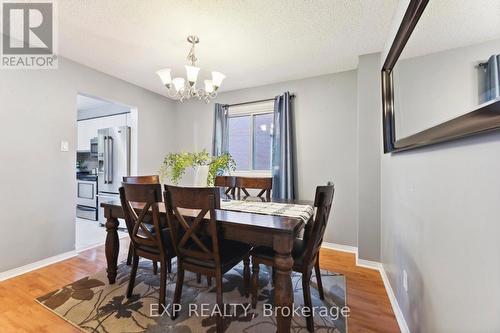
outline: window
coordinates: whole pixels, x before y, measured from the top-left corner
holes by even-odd
[[[228,129],[229,135],[229,152],[235,160],[237,170],[242,171],[271,171],[271,165],[272,138],[273,128],[273,102],[267,102],[231,107],[229,109]]]

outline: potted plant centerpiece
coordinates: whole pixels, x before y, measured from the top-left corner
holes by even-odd
[[[234,160],[229,153],[225,153],[219,156],[210,156],[206,150],[199,152],[191,152],[171,153],[166,156],[159,172],[163,182],[166,178],[172,185],[193,186],[198,186],[202,187],[209,186],[214,186],[215,176],[220,175],[234,171],[236,165]]]

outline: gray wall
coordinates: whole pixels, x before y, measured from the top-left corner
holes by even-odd
[[[335,206],[326,234],[325,241],[353,246],[357,246],[358,195],[357,186],[357,82],[356,71],[349,71],[335,74],[222,93],[217,97],[217,102],[230,104],[273,97],[288,90],[297,96],[294,101],[298,167],[298,197],[304,199],[313,199],[316,186],[332,180],[336,183]],[[211,149],[213,118],[213,103],[205,105],[197,101],[189,101],[178,106],[179,121],[177,125],[178,150],[192,150]]]
[[[382,156],[382,261],[405,318],[412,332],[500,332],[500,220],[500,178],[497,173],[500,168],[500,134],[495,133],[408,152]],[[402,283],[403,270],[407,270],[409,293],[405,292]]]
[[[401,153],[383,155],[381,163],[381,259],[411,332],[500,332],[500,226],[500,177],[498,173],[500,169],[500,133],[470,137],[453,142]],[[408,1],[401,0],[399,13],[395,17],[392,31],[396,32]],[[407,270],[409,291],[404,290],[402,280],[403,270]],[[389,39],[384,54],[391,43]]]
[[[485,102],[484,89],[485,71],[477,67],[478,63],[487,60],[491,55],[500,53],[500,39],[439,52],[421,56],[399,60],[394,72],[396,123],[396,130],[397,138],[405,137],[423,130],[471,111],[480,104]]]
[[[1,103],[0,142],[1,159],[0,182],[2,186],[0,197],[2,216],[0,222],[0,272],[73,250],[75,243],[75,211],[76,187],[75,176],[76,150],[76,97],[79,92],[132,106],[138,108],[138,171],[145,174],[156,173],[165,153],[173,149],[173,125],[175,121],[172,102],[161,96],[59,57],[59,70],[4,70],[0,76],[0,99]],[[60,140],[67,140],[70,144],[70,152],[60,152]]]
[[[358,93],[358,128],[359,144],[358,148],[359,164],[358,178],[359,186],[358,190],[359,200],[358,241],[358,256],[362,259],[380,262],[380,193],[381,189],[380,178],[380,161],[382,152],[380,80],[380,53],[359,57],[357,85]]]

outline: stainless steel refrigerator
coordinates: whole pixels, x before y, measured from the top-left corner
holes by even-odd
[[[119,188],[121,185],[122,177],[130,175],[130,128],[126,126],[101,129],[98,130],[98,208],[99,212],[98,216],[100,224],[105,224],[104,212],[100,205],[102,201],[119,200]],[[120,227],[125,227],[123,221],[120,221]]]

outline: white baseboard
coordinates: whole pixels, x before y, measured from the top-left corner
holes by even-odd
[[[333,243],[323,242],[322,246],[323,248],[335,250],[345,252],[354,253],[356,261],[356,266],[377,270],[380,274],[386,290],[394,313],[400,329],[402,333],[410,333],[410,331],[398,303],[382,263],[358,258],[358,247],[349,246],[338,244]]]
[[[358,251],[357,247],[349,246],[340,244],[325,242],[323,242],[322,245],[323,248],[335,250],[343,252],[345,252],[357,254]]]
[[[76,250],[77,254],[80,254],[82,252],[98,247],[106,245],[105,244],[105,240],[104,242],[92,245],[88,247],[82,249],[78,249]],[[127,233],[119,233],[119,240],[129,237],[129,234]]]
[[[19,267],[6,271],[0,273],[0,281],[2,281],[21,275],[40,268],[62,261],[73,257],[77,256],[77,252],[75,250],[64,253],[51,257],[29,264]]]
[[[393,290],[391,286],[387,275],[382,264],[380,270],[380,272],[382,279],[394,312],[399,326],[402,333],[410,333],[410,331],[397,300]]]
[[[360,259],[357,255],[356,258],[356,266],[380,271],[383,267],[381,263],[379,262],[362,259]]]

